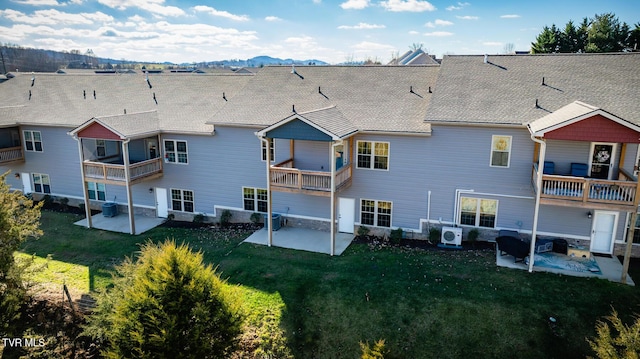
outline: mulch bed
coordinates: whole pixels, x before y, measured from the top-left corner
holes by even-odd
[[[482,250],[495,249],[495,243],[483,241],[477,241],[473,243],[465,242],[462,243],[462,249],[454,247],[449,248],[438,246],[437,243],[433,244],[427,240],[413,239],[408,239],[404,238],[395,242],[386,237],[381,237],[369,235],[360,235],[355,237],[352,243],[357,244],[365,244],[371,247],[393,247],[409,249],[415,249],[429,251],[467,250]]]

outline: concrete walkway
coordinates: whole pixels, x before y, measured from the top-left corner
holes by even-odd
[[[130,233],[129,218],[127,213],[121,213],[113,217],[105,217],[100,213],[92,216],[92,228],[121,233]],[[158,226],[163,223],[166,219],[162,218],[149,217],[141,215],[134,215],[135,228],[136,230],[135,234],[138,235]],[[86,218],[74,223],[74,224],[86,227],[87,225],[87,220]]]
[[[595,259],[602,273],[602,274],[587,272],[568,271],[568,270],[541,267],[534,265],[533,270],[537,272],[547,272],[579,277],[592,277],[604,279],[611,281],[620,283],[623,267],[617,257],[592,256]],[[526,265],[522,262],[514,263],[514,257],[506,254],[501,256],[498,250],[496,250],[496,262],[497,266],[517,269],[528,270],[528,265]],[[625,284],[635,286],[634,282],[629,275]]]
[[[321,253],[327,254],[331,254],[330,232],[325,232],[303,228],[283,227],[278,230],[273,232],[273,238],[272,245],[277,247]],[[336,233],[335,251],[334,255],[341,255],[350,244],[354,237],[354,234],[340,233]],[[268,233],[266,229],[262,229],[255,232],[242,242],[249,243],[264,245],[268,245]]]

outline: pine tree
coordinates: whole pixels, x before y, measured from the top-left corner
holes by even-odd
[[[142,246],[139,258],[135,262],[129,258],[117,270],[119,275],[112,290],[99,299],[97,311],[92,316],[86,332],[96,338],[105,340],[108,344],[104,354],[107,358],[225,358],[235,349],[241,329],[242,320],[238,303],[229,292],[225,284],[210,265],[203,265],[202,253],[194,253],[185,245],[176,246],[174,241],[168,240],[161,244],[148,243]]]
[[[597,336],[593,339],[587,339],[588,343],[595,352],[599,359],[631,359],[640,357],[640,317],[636,317],[635,322],[630,326],[624,324],[615,310],[613,310],[612,315],[605,317],[606,321],[598,321],[596,325]],[[617,335],[612,336],[610,322]]]
[[[25,268],[14,260],[14,252],[18,250],[22,242],[28,238],[41,236],[42,232],[39,228],[40,211],[42,202],[34,206],[32,201],[19,192],[10,190],[10,186],[6,182],[7,172],[0,176],[0,333],[3,337],[20,334],[14,332],[16,322],[19,318],[19,308],[27,299],[27,291],[22,279],[22,273]]]
[[[550,29],[547,25],[544,27],[542,32],[538,35],[535,42],[531,44],[531,53],[535,54],[542,53],[552,53],[557,52],[559,45],[558,38],[559,33],[554,23]]]

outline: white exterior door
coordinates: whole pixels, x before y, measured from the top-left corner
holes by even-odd
[[[616,226],[618,218],[618,212],[595,211],[591,236],[591,246],[590,251],[596,253],[612,254],[613,250],[614,240],[616,232]]]
[[[33,191],[31,183],[31,178],[30,173],[21,173],[21,177],[23,185],[23,193],[25,194],[32,193]]]
[[[338,231],[341,232],[354,234],[355,212],[355,199],[351,198],[339,198],[338,207]]]
[[[156,201],[157,217],[163,218],[167,218],[168,216],[168,208],[167,189],[165,188],[160,188],[156,187],[155,190],[156,197]]]

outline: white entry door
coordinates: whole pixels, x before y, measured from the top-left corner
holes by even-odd
[[[23,193],[25,194],[32,193],[33,191],[31,183],[31,178],[30,173],[21,173],[21,177],[23,185]]]
[[[338,208],[338,231],[341,232],[354,234],[355,212],[355,199],[351,198],[339,198]]]
[[[612,254],[613,250],[614,240],[616,232],[616,225],[618,221],[618,212],[595,211],[591,237],[591,252],[597,253]]]
[[[155,189],[156,199],[157,217],[163,218],[167,218],[168,216],[168,204],[167,189],[165,188],[160,188],[156,187]]]

